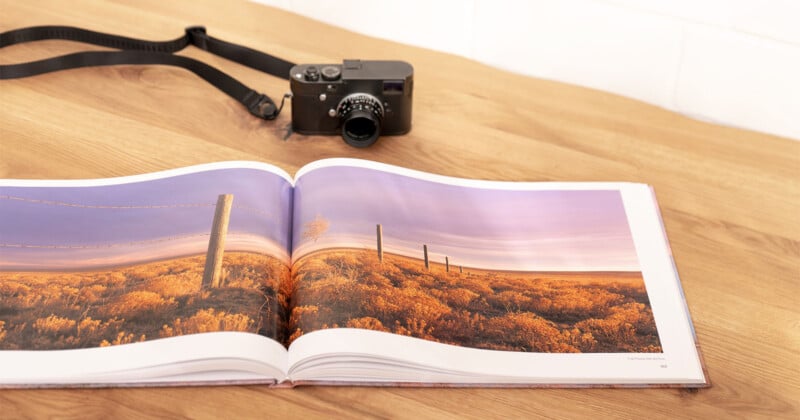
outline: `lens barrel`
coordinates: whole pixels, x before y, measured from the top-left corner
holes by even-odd
[[[350,145],[356,147],[366,147],[371,145],[376,142],[379,136],[384,109],[381,103],[378,99],[371,95],[362,93],[355,93],[347,96],[339,103],[337,113],[341,122],[342,132],[342,136],[345,142]]]

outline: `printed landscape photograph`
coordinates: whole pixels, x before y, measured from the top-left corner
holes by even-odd
[[[212,331],[246,331],[285,341],[289,292],[281,291],[290,275],[289,236],[291,185],[278,175],[251,169],[220,169],[115,185],[79,186],[0,186],[0,350],[50,350],[109,346]]]
[[[324,167],[306,173],[296,182],[293,242],[293,301],[289,322],[289,341],[316,330],[331,328],[357,328],[389,332],[463,347],[520,352],[575,353],[661,353],[662,349],[620,192],[616,190],[517,190],[455,186],[361,167]]]

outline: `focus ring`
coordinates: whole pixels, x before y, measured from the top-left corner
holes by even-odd
[[[372,113],[378,120],[382,120],[384,112],[382,103],[372,95],[360,93],[356,93],[347,96],[341,100],[337,108],[337,114],[339,118],[343,118],[352,111],[366,111]]]

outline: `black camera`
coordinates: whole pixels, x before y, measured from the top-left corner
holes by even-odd
[[[404,61],[380,61],[344,60],[342,64],[309,64],[297,65],[291,68],[292,114],[292,130],[302,134],[319,134],[328,135],[341,133],[345,142],[356,147],[366,147],[374,143],[380,135],[399,135],[407,133],[411,127],[413,80],[413,67]]]

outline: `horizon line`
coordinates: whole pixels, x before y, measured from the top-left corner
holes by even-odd
[[[633,269],[629,270],[621,269],[575,269],[569,270],[546,268],[534,270],[520,269],[508,269],[486,268],[450,263],[450,267],[462,267],[466,269],[481,271],[489,271],[513,273],[642,273],[642,269]],[[354,250],[364,252],[377,252],[377,249],[349,247],[347,246],[333,247],[319,249],[307,252],[300,257],[296,258],[292,257],[292,265],[307,257],[320,253],[339,250]],[[398,253],[389,251],[384,251],[384,255],[390,255],[415,260],[424,264],[424,259]],[[446,263],[429,259],[429,264],[439,265],[445,267]]]

